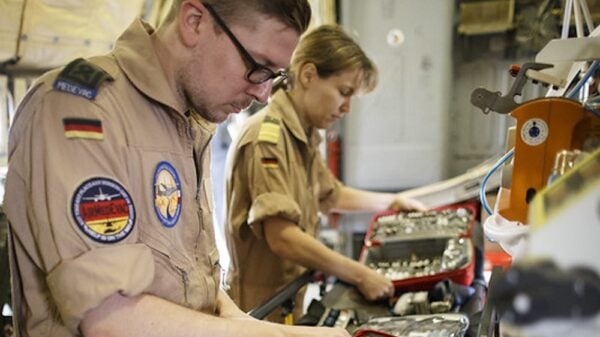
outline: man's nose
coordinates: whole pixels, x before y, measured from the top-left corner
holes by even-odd
[[[253,84],[248,88],[247,93],[253,97],[257,102],[262,104],[266,104],[271,92],[272,88],[272,81],[270,80],[259,84]]]

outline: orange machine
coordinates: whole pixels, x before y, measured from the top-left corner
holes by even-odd
[[[475,89],[471,96],[471,103],[486,113],[493,111],[503,114],[509,114],[516,119],[515,146],[510,188],[501,188],[497,205],[498,212],[506,219],[526,224],[528,220],[528,205],[538,191],[545,187],[554,167],[556,156],[562,151],[584,150],[591,153],[600,141],[600,118],[592,113],[585,110],[582,104],[576,101],[559,97],[547,97],[529,101],[519,104],[513,99],[520,94],[528,79],[527,72],[531,70],[538,71],[553,67],[549,64],[537,63],[526,63],[522,66],[513,66],[509,72],[516,78],[509,92],[505,95],[482,88]]]
[[[600,139],[600,119],[589,112],[585,111],[582,105],[575,101],[563,98],[554,97],[538,99],[522,103],[509,114],[517,120],[514,155],[511,184],[510,190],[502,190],[499,196],[498,211],[506,219],[526,224],[528,213],[528,204],[536,193],[545,187],[554,165],[556,154],[563,150],[585,150]]]

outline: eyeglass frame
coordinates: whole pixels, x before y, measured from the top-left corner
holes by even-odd
[[[212,16],[217,24],[225,33],[238,50],[238,51],[246,63],[250,66],[245,75],[245,79],[252,84],[261,84],[271,80],[278,79],[278,82],[285,79],[288,76],[286,71],[282,69],[275,72],[270,69],[265,65],[261,64],[254,60],[254,59],[247,50],[235,36],[225,23],[221,17],[217,14],[211,4],[203,3],[204,6]],[[266,77],[258,80],[252,80],[252,74],[266,74]]]

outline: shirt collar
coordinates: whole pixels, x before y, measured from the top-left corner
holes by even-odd
[[[310,130],[310,135],[307,135],[302,126],[296,111],[290,98],[285,90],[279,89],[272,97],[272,103],[277,104],[281,113],[283,121],[294,136],[299,140],[311,146],[316,146],[320,143],[322,139],[316,129],[312,128]]]
[[[170,87],[162,67],[155,52],[150,36],[154,33],[154,29],[148,24],[138,19],[132,23],[118,39],[115,45],[114,54],[121,69],[136,88],[152,99],[170,107],[183,115],[187,108],[185,101],[177,92],[176,88]]]
[[[207,120],[202,117],[201,115],[194,111],[194,109],[190,108],[191,116],[193,119],[199,126],[212,135],[216,134],[217,124],[218,123],[214,123]]]

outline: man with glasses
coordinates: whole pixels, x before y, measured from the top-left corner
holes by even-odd
[[[253,101],[266,102],[274,80],[283,77],[293,51],[310,18],[310,8],[305,0],[175,0],[167,17],[157,30],[140,21],[135,21],[117,41],[114,50],[107,55],[73,61],[65,67],[42,76],[28,93],[19,107],[10,135],[10,155],[4,207],[10,223],[11,263],[15,326],[20,336],[347,336],[347,332],[339,329],[283,326],[252,319],[237,308],[221,289],[219,259],[214,240],[209,172],[209,143],[216,123],[245,108]]]

